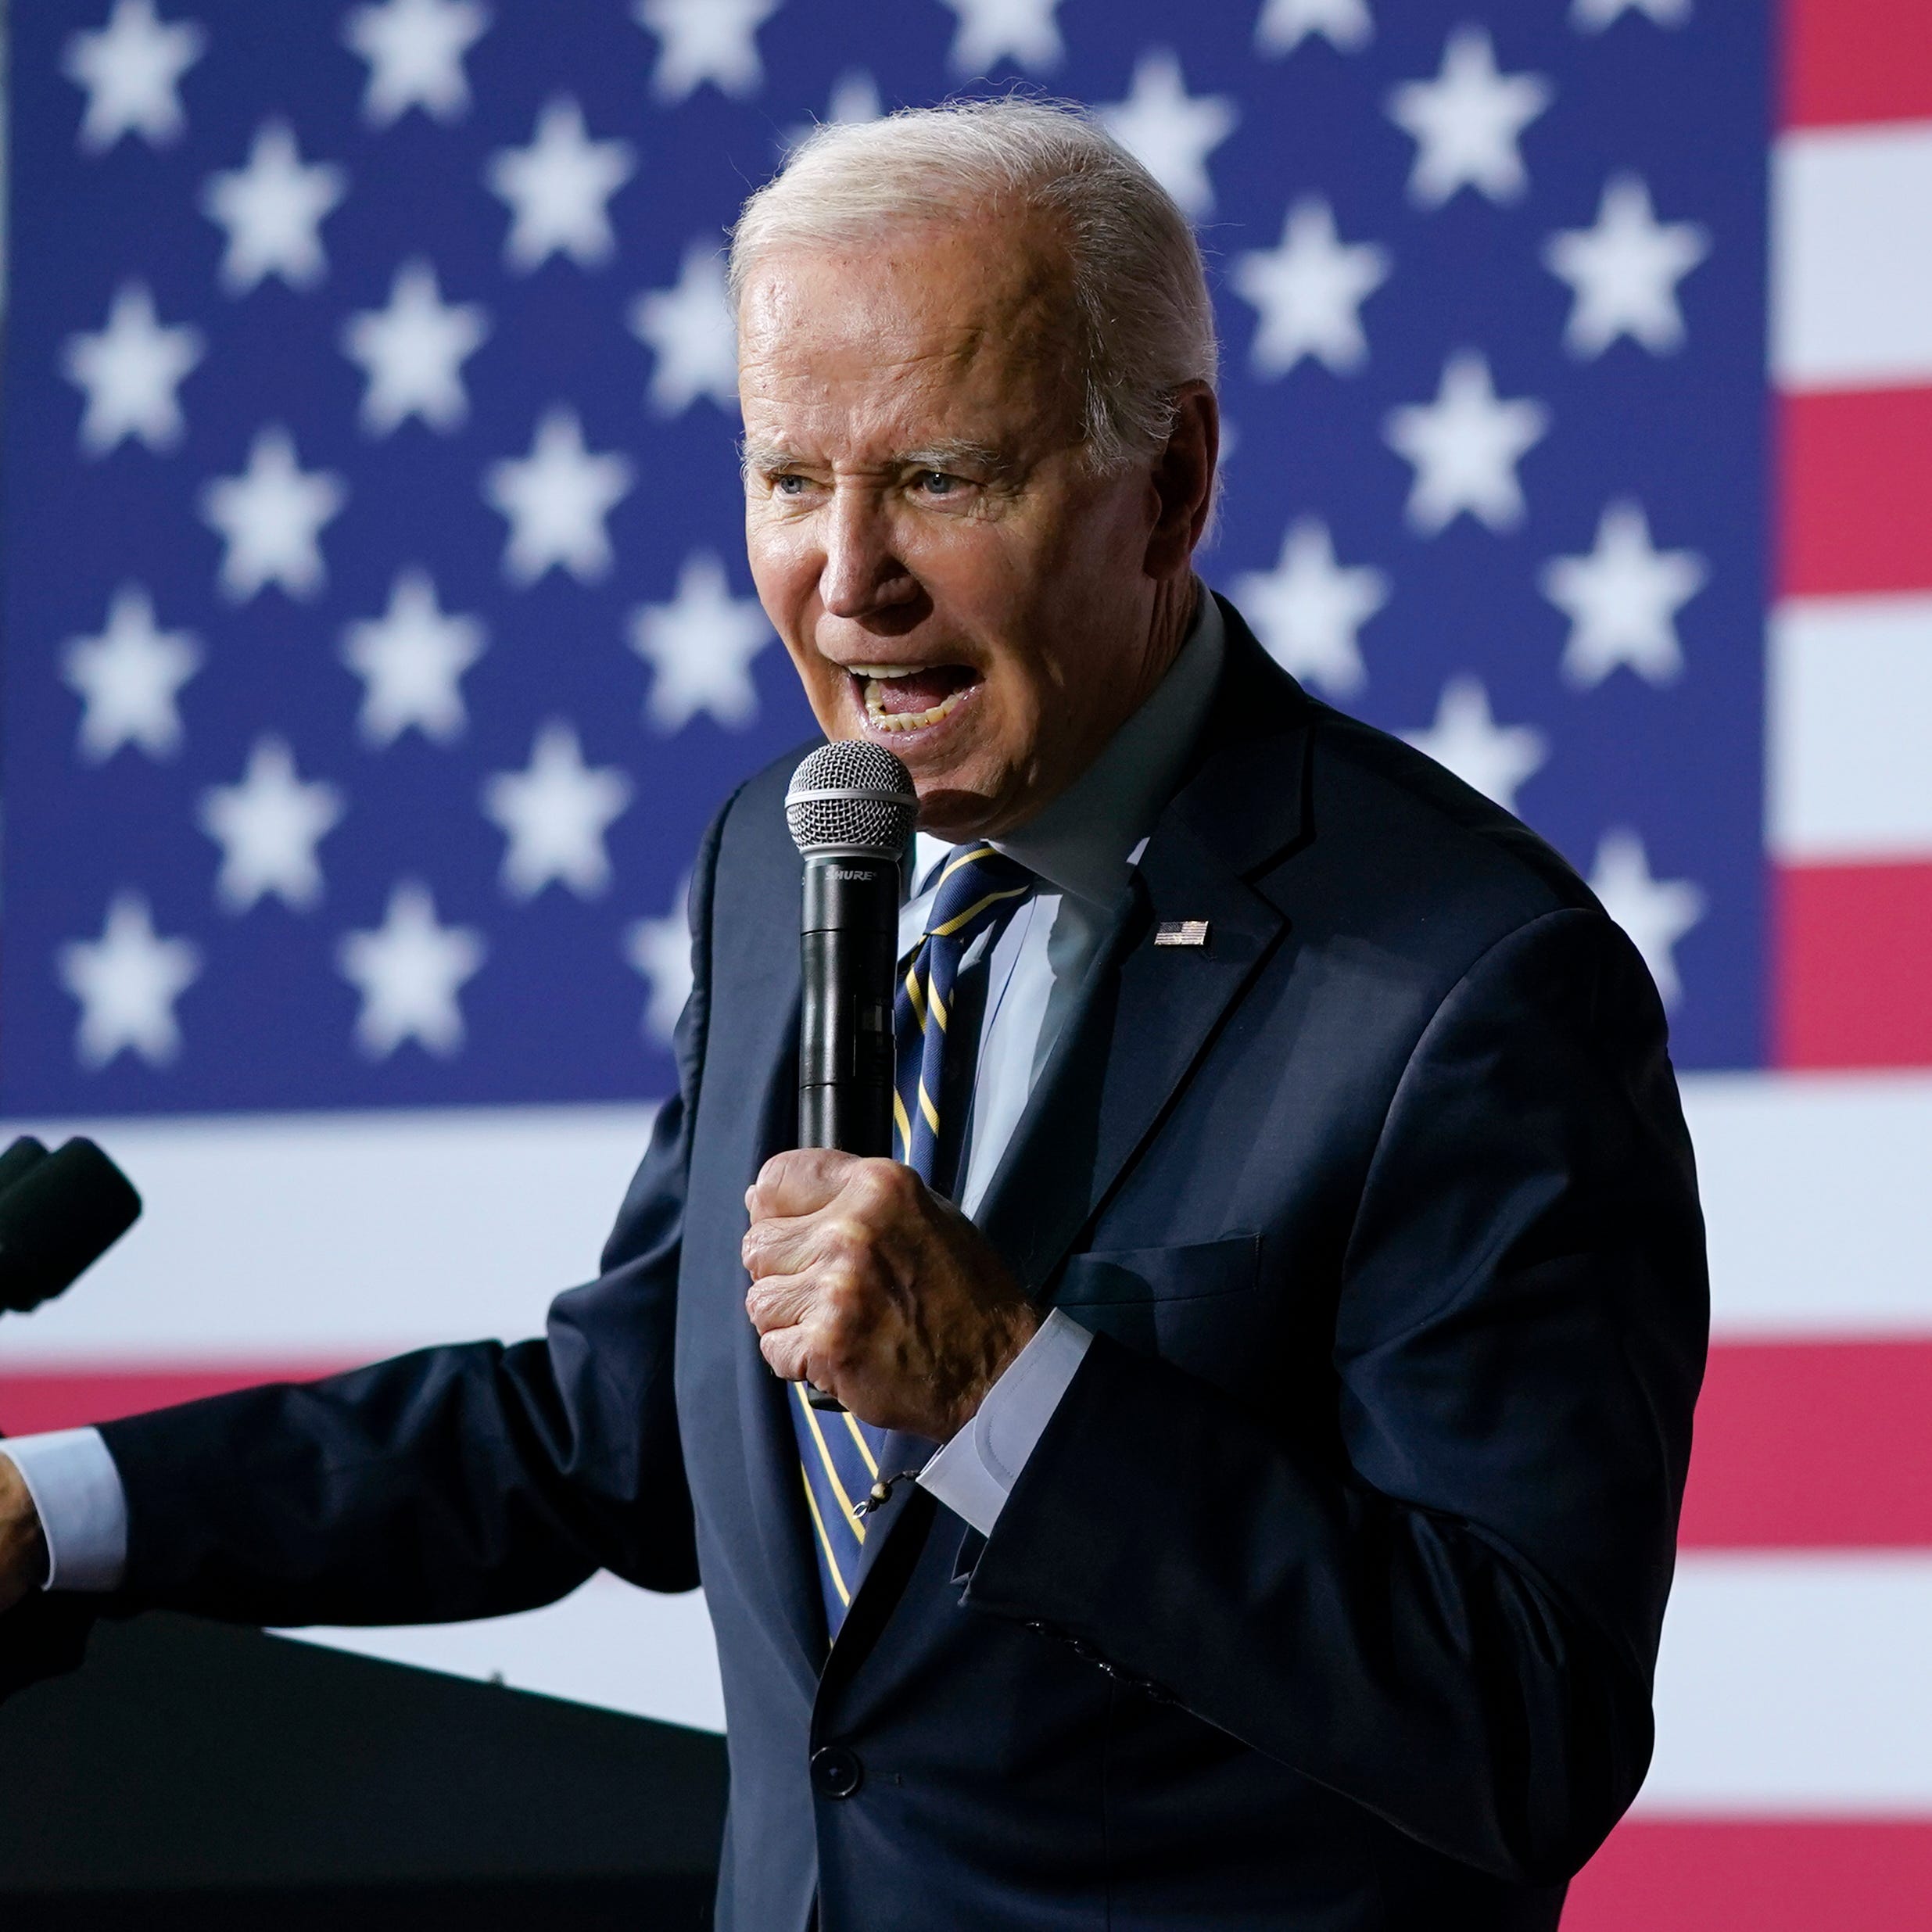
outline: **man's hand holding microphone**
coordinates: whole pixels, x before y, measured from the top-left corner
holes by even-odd
[[[743,1260],[753,1281],[746,1300],[765,1361],[785,1380],[805,1380],[837,1398],[862,1421],[944,1443],[973,1418],[990,1388],[1035,1332],[1041,1317],[990,1243],[957,1208],[901,1163],[819,1148],[780,1153],[767,1161],[745,1199],[751,1223],[743,1244]]]
[[[746,1303],[765,1360],[781,1378],[809,1384],[815,1405],[846,1407],[862,1422],[944,1443],[974,1416],[990,1387],[1035,1332],[1040,1317],[998,1254],[962,1212],[910,1167],[891,1160],[895,1077],[894,1026],[902,858],[912,841],[919,802],[912,774],[898,758],[876,744],[834,740],[812,753],[794,772],[787,796],[787,826],[802,858],[798,1148],[769,1159],[745,1196],[750,1221],[741,1255],[751,1281]]]

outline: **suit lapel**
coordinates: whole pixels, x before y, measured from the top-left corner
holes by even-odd
[[[1087,971],[1075,1004],[977,1219],[1029,1292],[1042,1295],[1062,1259],[1172,1103],[1231,1003],[1282,935],[1287,920],[1242,877],[1289,847],[1303,833],[1307,701],[1267,660],[1238,616],[1227,605],[1228,661],[1192,775],[1159,820],[1111,928]],[[1154,935],[1163,922],[1206,921],[1205,946],[1156,946]]]
[[[1278,937],[1285,921],[1183,833],[1150,845],[1134,888],[1125,896],[1109,935],[1088,970],[1079,997],[981,1208],[980,1225],[1031,1294],[1041,1295],[1064,1255],[1168,1107],[1228,1009]],[[1204,919],[1209,925],[1209,944],[1199,948],[1153,944],[1161,923]]]
[[[825,1649],[826,1628],[811,1529],[803,1503],[798,1444],[790,1413],[790,1388],[773,1375],[758,1349],[757,1333],[740,1307],[737,1355],[740,1414],[746,1439],[747,1474],[760,1541],[798,1647],[794,1661],[803,1681],[815,1690]],[[796,1117],[796,1025],[789,1029],[780,1056],[783,1065],[765,1115],[772,1128],[745,1174],[747,1185],[769,1154],[794,1144],[789,1126]],[[742,1275],[738,1284],[740,1297],[749,1283]]]
[[[733,997],[713,1000],[714,1026],[722,1015],[734,1032],[728,1056],[707,1061],[728,1075],[701,1098],[729,1120],[730,1156],[720,1163],[730,1199],[715,1209],[740,1233],[745,1223],[740,1195],[770,1154],[795,1144],[799,968],[797,919],[798,861],[776,812],[772,825],[746,827],[759,848],[740,900],[740,917],[717,925],[731,935],[729,956],[718,962]],[[808,1697],[815,1694],[825,1649],[825,1625],[808,1522],[802,1507],[797,1446],[788,1410],[788,1390],[765,1364],[741,1302],[749,1280],[737,1264],[737,1235],[729,1235],[729,1253],[718,1256],[723,1291],[735,1303],[721,1316],[730,1326],[744,1462],[756,1538],[794,1644],[790,1658]]]

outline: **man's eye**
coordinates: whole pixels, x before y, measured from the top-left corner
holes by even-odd
[[[772,479],[772,486],[774,493],[781,496],[797,497],[803,495],[808,486],[808,479],[800,475],[788,472],[779,475]]]
[[[962,479],[949,473],[932,469],[917,471],[915,479],[916,485],[924,493],[937,496],[954,494],[961,486]]]

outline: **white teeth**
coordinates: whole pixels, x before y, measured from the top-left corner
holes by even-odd
[[[888,731],[905,731],[935,724],[955,708],[966,694],[964,689],[953,690],[937,704],[917,712],[889,713],[884,710],[880,686],[883,681],[876,676],[868,677],[864,694],[868,719],[875,727]]]
[[[909,676],[921,667],[912,665],[854,665],[846,667],[851,674],[866,679],[890,680]]]

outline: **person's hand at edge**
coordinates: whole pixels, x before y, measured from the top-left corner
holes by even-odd
[[[48,1575],[48,1550],[38,1512],[25,1480],[10,1457],[0,1449],[0,1614],[40,1588]]]

